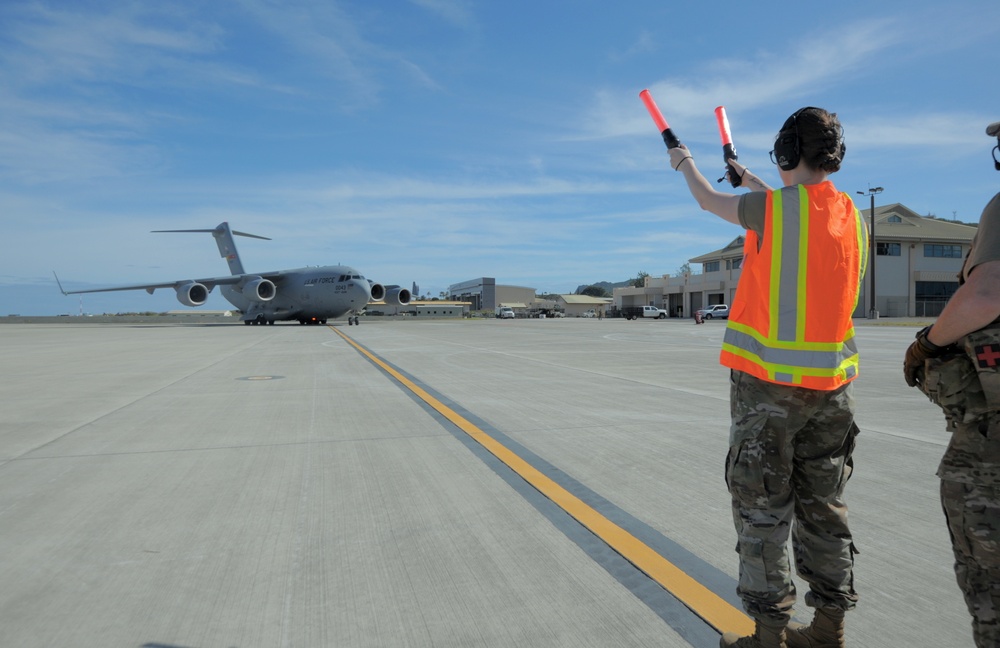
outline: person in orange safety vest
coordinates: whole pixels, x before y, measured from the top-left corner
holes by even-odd
[[[789,116],[778,133],[772,154],[784,188],[773,189],[734,159],[729,162],[751,193],[736,195],[718,192],[699,171],[690,152],[683,144],[669,150],[671,168],[682,173],[691,192],[702,208],[746,229],[745,256],[719,360],[730,369],[731,426],[725,478],[731,495],[740,559],[738,593],[748,614],[755,620],[755,633],[745,638],[728,632],[721,637],[721,647],[758,648],[844,646],[844,613],[855,607],[858,597],[854,589],[852,540],[842,490],[853,469],[853,451],[858,428],[854,421],[853,380],[858,376],[858,356],[852,322],[867,261],[868,231],[850,197],[836,189],[827,176],[839,170],[845,151],[842,128],[835,113],[808,106]],[[790,621],[796,597],[787,548],[789,534],[797,572],[810,586],[804,602],[817,610],[808,627]]]

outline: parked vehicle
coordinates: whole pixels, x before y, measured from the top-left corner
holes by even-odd
[[[703,319],[714,319],[712,318],[728,319],[729,315],[729,307],[725,304],[716,304],[699,310],[695,313]]]
[[[583,313],[582,313],[581,317],[588,318],[593,318],[597,317],[595,309],[590,309]]]
[[[515,314],[511,307],[503,306],[497,306],[495,310],[495,317],[499,319],[511,319],[515,318]]]
[[[653,306],[635,306],[633,307],[623,307],[621,310],[623,318],[630,320],[641,318],[649,318],[664,319],[669,316],[664,309]]]

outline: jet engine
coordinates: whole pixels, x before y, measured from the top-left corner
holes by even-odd
[[[202,305],[206,302],[209,290],[205,285],[192,281],[176,286],[177,297],[180,303],[186,306],[196,307]]]
[[[384,300],[387,305],[397,306],[401,306],[409,304],[411,299],[411,294],[409,290],[395,286],[388,286],[385,290]]]
[[[378,283],[371,282],[370,286],[370,290],[371,300],[377,302],[382,301],[385,296],[385,287]]]
[[[276,294],[276,287],[272,281],[258,277],[244,284],[242,288],[242,294],[248,299],[255,302],[267,302],[272,300]]]

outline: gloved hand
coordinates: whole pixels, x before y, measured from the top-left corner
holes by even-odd
[[[908,385],[912,387],[920,386],[923,380],[924,361],[929,358],[938,357],[947,351],[949,347],[942,347],[934,344],[926,338],[931,328],[927,326],[919,331],[914,342],[910,345],[905,354],[904,365],[904,377]]]

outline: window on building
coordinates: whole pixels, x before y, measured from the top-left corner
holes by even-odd
[[[962,245],[929,244],[924,244],[924,257],[947,258],[962,258]]]
[[[712,262],[707,262],[703,264],[703,271],[706,273],[711,272],[715,272],[720,270],[720,261],[714,261]]]
[[[915,294],[914,315],[918,317],[936,317],[940,315],[949,299],[957,290],[959,285],[957,281],[916,281],[915,286]]]
[[[876,254],[879,256],[901,256],[901,245],[897,242],[876,242]]]
[[[733,260],[732,263],[732,269],[736,270],[741,268],[743,257],[739,257],[739,258]]]
[[[886,219],[886,222],[891,223],[901,223],[902,221],[901,217],[897,215],[893,215]]]
[[[917,281],[915,284],[915,295],[917,300],[946,300],[952,296],[958,288],[958,281]]]

